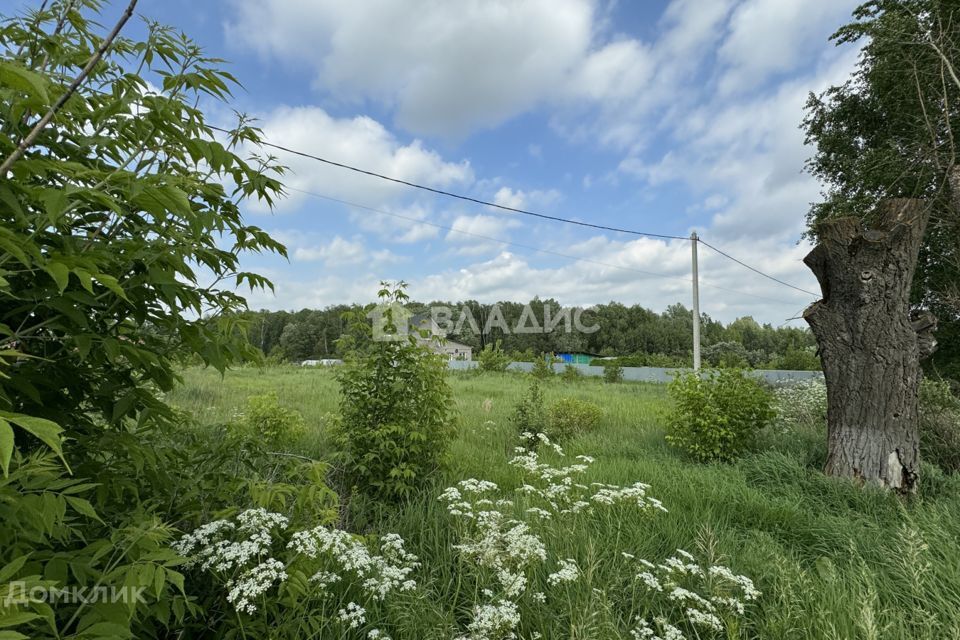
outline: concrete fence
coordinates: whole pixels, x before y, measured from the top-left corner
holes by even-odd
[[[671,382],[673,372],[687,370],[655,367],[623,367],[623,380],[663,383]],[[751,373],[771,383],[777,383],[801,381],[815,379],[822,379],[823,375],[820,371],[755,370],[754,370]],[[580,364],[553,363],[553,368],[559,374],[568,366],[574,367],[584,375],[598,377],[603,375],[604,367]],[[479,364],[475,361],[451,360],[448,366],[453,370],[465,371],[477,368]],[[523,362],[511,362],[507,369],[513,371],[531,372],[533,363]]]

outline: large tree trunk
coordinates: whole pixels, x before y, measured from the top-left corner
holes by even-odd
[[[827,388],[828,404],[828,457],[825,470],[828,475],[854,478],[905,493],[914,492],[919,477],[918,390],[921,377],[920,362],[936,346],[930,335],[936,324],[929,315],[910,321],[909,294],[920,247],[929,216],[929,207],[924,201],[901,199],[885,201],[878,208],[875,222],[867,229],[859,218],[839,218],[826,221],[818,229],[819,243],[803,260],[819,279],[823,297],[803,312],[818,341]]]

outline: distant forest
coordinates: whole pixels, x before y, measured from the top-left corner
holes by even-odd
[[[563,331],[563,324],[549,333],[506,333],[498,325],[484,331],[490,320],[495,306],[470,300],[463,302],[410,303],[404,306],[413,314],[428,313],[431,307],[446,306],[452,311],[450,326],[459,330],[448,333],[447,338],[471,346],[475,354],[484,347],[497,345],[518,361],[529,361],[543,353],[577,352],[615,358],[625,366],[689,366],[692,360],[692,312],[681,304],[675,304],[658,313],[638,305],[628,306],[614,302],[580,310],[582,325],[599,327],[592,333]],[[703,313],[701,323],[703,363],[712,366],[747,366],[761,368],[807,370],[821,368],[813,335],[805,328],[760,324],[750,317],[743,317],[725,325]],[[321,310],[281,311],[251,311],[244,314],[249,322],[249,341],[273,359],[296,361],[314,358],[336,358],[344,355],[337,344],[346,327],[343,312],[357,310],[358,306],[332,305]],[[535,298],[528,303],[539,326],[543,326],[544,308],[554,319],[563,307],[557,300]],[[525,304],[516,302],[502,302],[497,305],[507,325],[512,328],[519,325]],[[467,322],[462,309],[468,309],[475,323]],[[526,326],[532,326],[528,311]]]

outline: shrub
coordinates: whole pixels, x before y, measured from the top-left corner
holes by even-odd
[[[433,353],[411,336],[403,335],[394,324],[393,311],[407,299],[402,282],[391,290],[386,282],[380,293],[381,309],[388,321],[383,331],[393,339],[370,340],[364,351],[351,354],[336,374],[341,390],[340,419],[333,429],[347,486],[378,500],[393,501],[408,497],[442,462],[454,434],[452,392],[446,380],[447,364],[444,357]],[[353,331],[373,333],[365,315],[373,308],[347,314]]]
[[[729,461],[740,455],[752,442],[757,433],[775,417],[772,394],[758,381],[747,376],[742,370],[724,369],[700,374],[691,372],[678,374],[668,388],[675,405],[669,417],[666,438],[669,443],[700,461]]]
[[[538,381],[534,380],[524,396],[516,406],[512,418],[512,422],[518,433],[535,435],[547,431],[547,417],[543,395]]]
[[[551,354],[540,354],[539,357],[534,358],[531,374],[536,378],[541,380],[553,377],[555,373],[553,366],[554,359]]]
[[[261,438],[263,443],[272,446],[288,444],[303,435],[305,431],[305,425],[302,417],[299,412],[281,406],[276,392],[263,395],[248,397],[246,409],[242,416],[240,423],[241,427],[250,433]]]
[[[552,405],[548,411],[547,418],[546,435],[555,442],[561,442],[594,429],[604,413],[597,404],[572,398],[563,398]]]
[[[561,374],[561,378],[565,381],[569,382],[574,381],[581,379],[583,375],[579,369],[575,366],[571,364],[567,364]]]
[[[941,380],[923,379],[920,388],[920,426],[921,454],[924,459],[938,466],[947,473],[954,473],[960,470],[960,399],[953,395],[949,383]]]
[[[510,364],[511,360],[508,354],[502,350],[500,341],[497,341],[494,345],[488,344],[482,350],[477,353],[476,358],[480,370],[484,372],[505,372]]]
[[[605,382],[610,383],[618,383],[623,381],[624,372],[623,367],[615,363],[610,364],[604,364],[603,377]]]

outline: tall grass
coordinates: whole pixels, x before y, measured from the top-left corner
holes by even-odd
[[[546,605],[524,604],[521,638],[541,633],[544,638],[629,638],[627,613],[637,607],[645,594],[634,578],[637,570],[620,551],[657,562],[678,549],[708,549],[733,570],[751,576],[763,595],[750,611],[737,637],[788,638],[960,638],[960,480],[945,477],[935,492],[905,503],[888,494],[825,477],[818,470],[821,444],[816,433],[771,427],[758,449],[734,464],[696,464],[680,457],[663,444],[663,418],[669,403],[663,386],[640,384],[607,384],[595,379],[571,381],[553,380],[542,383],[548,404],[564,395],[600,404],[605,413],[598,429],[567,444],[567,455],[587,454],[595,458],[588,480],[623,485],[643,480],[670,511],[653,517],[626,509],[551,521],[541,532],[553,555],[576,559],[583,573],[579,581],[550,590],[543,575],[533,576],[549,596]],[[464,582],[461,561],[451,547],[457,542],[449,515],[436,497],[442,488],[468,477],[492,480],[508,493],[521,482],[517,469],[507,464],[519,439],[509,419],[529,380],[517,374],[450,375],[461,422],[449,465],[443,473],[400,509],[370,516],[363,526],[402,534],[412,552],[426,559],[418,580],[422,588],[392,605],[390,634],[394,638],[451,638],[464,628],[477,597]],[[337,388],[330,371],[293,369],[235,370],[222,378],[213,371],[185,371],[186,384],[170,398],[205,421],[224,421],[242,409],[248,396],[275,390],[285,404],[300,411],[315,433],[301,444],[303,454],[326,457],[323,427],[337,406]]]

